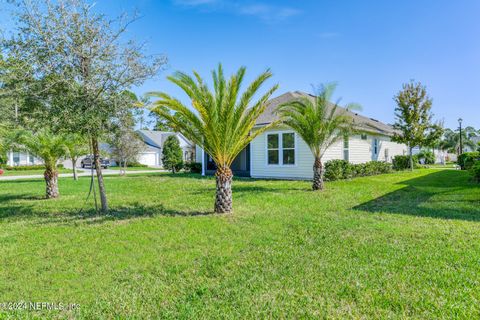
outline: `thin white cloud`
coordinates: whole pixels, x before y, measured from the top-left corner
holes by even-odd
[[[245,15],[254,16],[266,21],[276,21],[283,20],[301,13],[301,11],[297,9],[288,7],[281,7],[263,4],[261,3],[255,3],[257,4],[243,5],[237,5],[238,13]]]
[[[259,2],[240,3],[235,1],[223,0],[172,0],[175,5],[187,7],[195,7],[200,9],[204,9],[227,12],[240,15],[255,17],[267,22],[278,22],[300,14],[302,11],[298,9],[290,7],[272,5]]]

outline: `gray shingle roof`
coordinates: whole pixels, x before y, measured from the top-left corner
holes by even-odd
[[[257,120],[256,125],[259,126],[268,124],[280,118],[275,113],[275,109],[280,105],[284,103],[305,97],[309,99],[314,100],[315,97],[309,94],[297,91],[293,92],[288,92],[270,100],[265,111]],[[352,117],[356,128],[358,130],[370,133],[374,133],[392,136],[395,132],[394,128],[390,125],[381,122],[375,119],[363,116],[351,111],[347,111],[346,109],[339,107],[339,110],[345,112]]]
[[[193,144],[182,135],[179,133],[163,131],[147,130],[138,130],[138,132],[142,137],[145,143],[150,146],[161,149],[163,145],[167,138],[171,135],[176,135],[183,139],[188,145],[193,146]]]

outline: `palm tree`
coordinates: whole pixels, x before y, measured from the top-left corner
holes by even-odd
[[[159,91],[149,94],[160,99],[155,101],[152,110],[169,121],[173,128],[201,147],[213,160],[217,166],[216,177],[216,196],[214,212],[219,213],[228,213],[232,211],[232,180],[233,174],[230,167],[237,155],[256,137],[275,124],[271,124],[253,131],[252,130],[258,117],[262,114],[267,106],[267,101],[279,85],[275,85],[256,101],[251,101],[260,88],[273,74],[268,70],[262,73],[240,94],[241,87],[246,71],[246,67],[241,67],[227,82],[221,64],[219,64],[218,69],[212,71],[213,81],[213,93],[199,74],[195,72],[193,77],[182,72],[177,72],[167,78],[179,87],[187,94],[191,102],[192,111],[179,100]]]
[[[18,132],[18,142],[26,149],[37,157],[43,160],[45,167],[44,177],[46,184],[46,199],[56,198],[59,196],[58,181],[58,173],[57,164],[60,159],[68,153],[65,143],[65,137],[61,135],[54,135],[49,129],[42,129],[36,132],[23,130]]]
[[[328,148],[351,133],[353,121],[343,109],[338,109],[338,102],[334,104],[329,103],[336,88],[336,84],[330,83],[318,88],[316,96],[312,99],[306,97],[285,103],[279,106],[276,111],[280,116],[284,124],[290,127],[298,133],[309,147],[314,157],[312,190],[324,190],[322,157]],[[359,105],[349,104],[346,109],[359,108]]]
[[[83,156],[89,153],[89,149],[88,140],[83,136],[76,133],[74,134],[70,134],[65,137],[65,145],[67,149],[67,154],[70,159],[72,163],[73,171],[73,177],[76,182],[78,179],[77,169],[76,168],[79,157]]]
[[[461,154],[464,150],[460,150],[460,135],[459,130],[454,131],[447,128],[444,133],[443,138],[439,143],[439,147],[443,150],[447,150],[449,152],[453,152],[457,153],[457,155]],[[476,145],[471,139],[476,136],[475,130],[471,127],[466,127],[462,132],[462,147],[468,146],[474,150],[476,149]]]

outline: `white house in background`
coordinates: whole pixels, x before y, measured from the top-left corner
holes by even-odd
[[[195,148],[194,144],[185,138],[182,134],[173,132],[156,131],[148,130],[139,130],[138,132],[140,136],[143,140],[145,144],[145,150],[139,154],[138,161],[142,164],[150,166],[162,166],[162,154],[163,146],[167,138],[172,135],[176,136],[179,141],[180,146],[183,152],[183,158],[185,162],[189,162],[194,161],[195,157]]]
[[[313,175],[313,169],[314,157],[306,144],[296,132],[287,127],[277,127],[268,130],[257,137],[242,151],[232,165],[232,169],[235,175],[257,178],[311,179]],[[394,131],[393,127],[372,118],[366,117],[350,111],[346,111],[353,119],[355,127],[359,133],[348,137],[328,148],[323,157],[323,162],[334,159],[343,159],[353,163],[362,163],[374,160],[391,162],[395,155],[407,155],[407,146],[391,141]],[[255,128],[261,128],[279,118],[274,112],[277,106],[286,102],[305,97],[313,100],[314,96],[299,91],[286,93],[269,101],[266,111],[258,118]],[[197,146],[196,161],[202,163],[202,174],[213,174],[216,166],[210,157]]]
[[[43,161],[32,154],[28,152],[24,151],[11,151],[7,153],[7,165],[10,166],[22,166],[35,165],[39,165],[43,164]]]

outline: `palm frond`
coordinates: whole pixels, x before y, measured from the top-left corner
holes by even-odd
[[[180,132],[186,137],[201,147],[208,153],[219,167],[230,166],[236,157],[258,133],[252,131],[256,121],[267,106],[267,102],[278,86],[274,86],[261,96],[258,101],[252,103],[253,96],[255,96],[263,85],[272,75],[269,69],[260,75],[241,93],[242,85],[247,68],[242,67],[227,80],[224,74],[223,68],[220,63],[216,70],[212,71],[213,85],[213,91],[210,91],[204,80],[195,71],[193,77],[181,72],[176,72],[167,79],[182,89],[189,98],[191,105],[188,107],[166,93],[158,92],[149,93],[150,96],[158,98],[152,105],[152,111],[159,114],[172,124],[174,128]]]
[[[329,83],[320,86],[316,95],[313,99],[303,97],[296,100],[285,103],[276,108],[276,113],[280,116],[282,123],[296,131],[310,148],[315,157],[322,158],[324,152],[331,146],[336,143],[346,135],[353,133],[353,121],[346,111],[339,107],[339,100],[332,105],[331,101],[336,87],[336,83]],[[348,104],[346,109],[359,108],[358,104]]]

